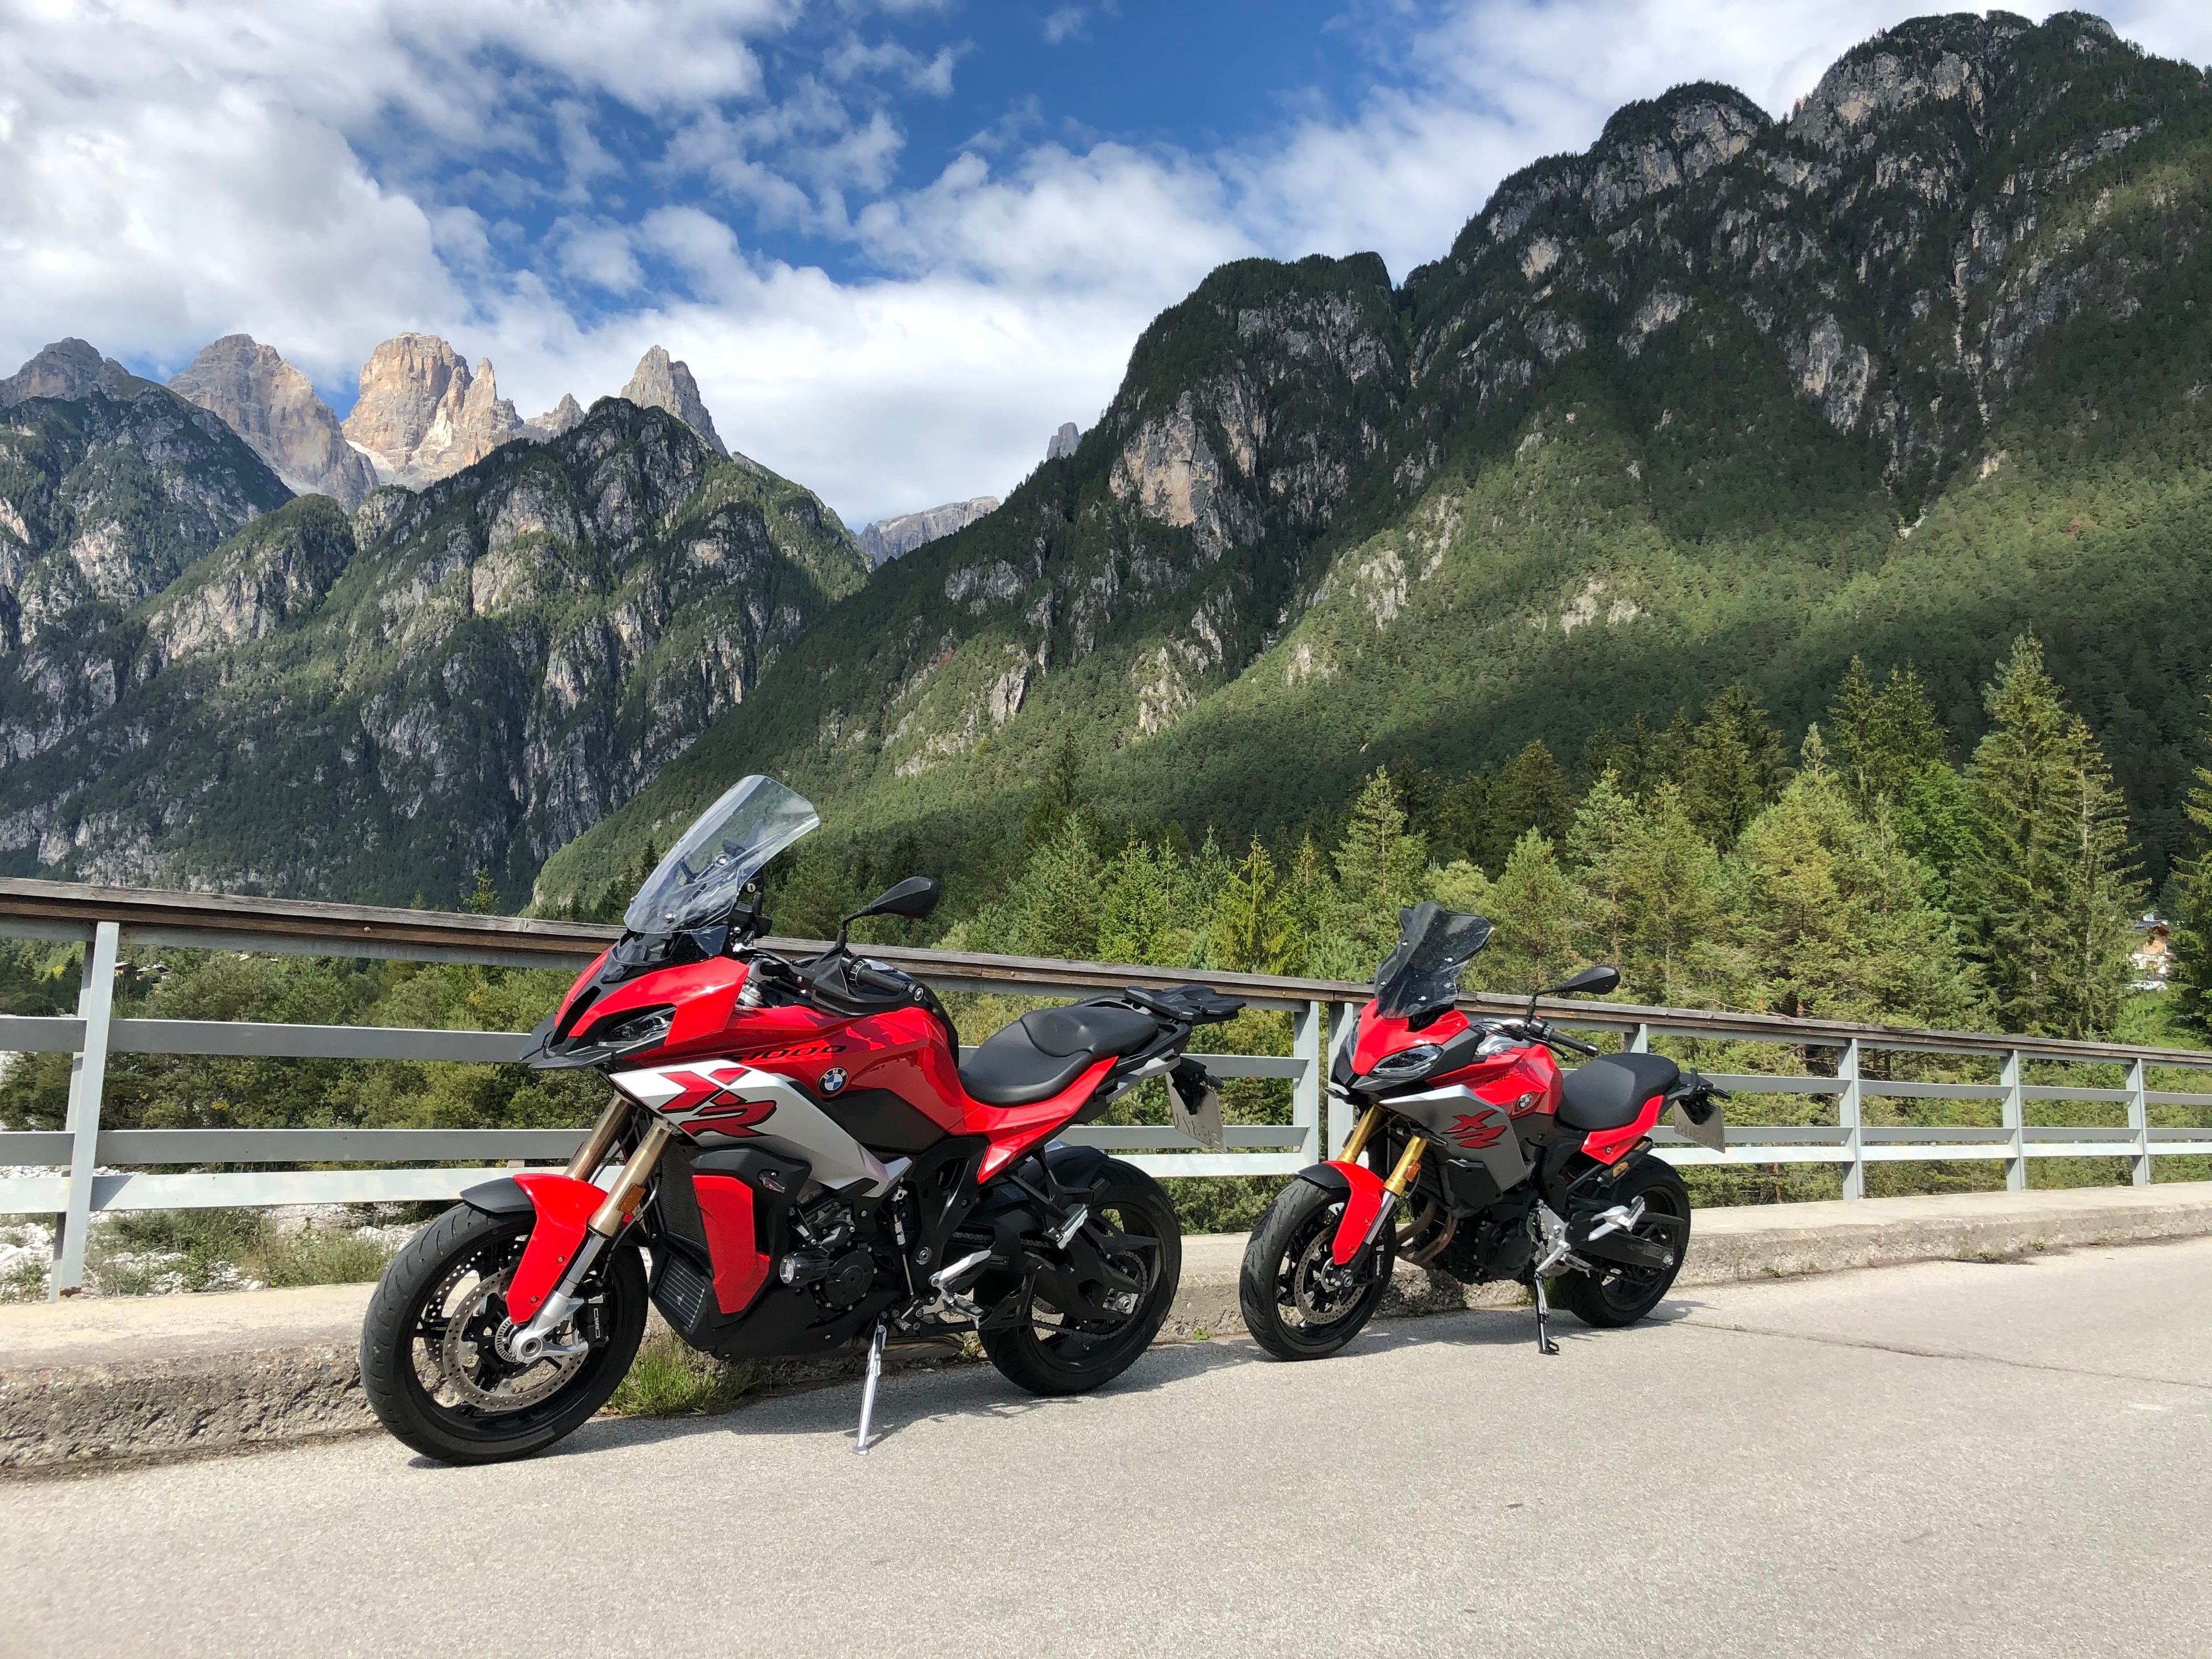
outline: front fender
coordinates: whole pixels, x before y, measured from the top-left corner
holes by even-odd
[[[536,1316],[582,1244],[588,1221],[607,1196],[599,1186],[557,1173],[532,1171],[483,1183],[463,1191],[461,1200],[489,1215],[512,1215],[534,1210],[536,1218],[522,1256],[514,1270],[506,1293],[507,1316],[520,1326]]]
[[[1334,1159],[1301,1170],[1296,1177],[1345,1199],[1345,1209],[1332,1243],[1332,1259],[1339,1267],[1351,1263],[1365,1243],[1385,1202],[1386,1190],[1382,1179],[1361,1164]]]

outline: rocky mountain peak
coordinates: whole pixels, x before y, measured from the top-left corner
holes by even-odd
[[[112,396],[123,395],[129,383],[144,385],[114,359],[103,357],[94,347],[81,338],[71,337],[48,345],[24,363],[15,374],[0,381],[0,407],[10,406],[32,398],[76,398],[97,390]]]
[[[562,435],[581,423],[586,417],[586,413],[573,394],[564,394],[554,409],[525,422],[525,435],[539,441],[545,441]]]
[[[1048,442],[1046,459],[1049,461],[1073,456],[1079,445],[1080,433],[1076,422],[1069,422],[1062,424],[1054,434]]]
[[[950,503],[922,511],[882,519],[863,528],[854,538],[878,566],[927,543],[951,534],[998,508],[1001,502],[994,496],[982,495],[963,501]]]
[[[659,408],[674,415],[693,428],[716,453],[726,457],[731,453],[720,437],[686,362],[671,358],[665,348],[655,343],[644,356],[620,395],[640,406]]]
[[[474,373],[450,343],[436,337],[408,332],[379,344],[362,371],[360,398],[343,428],[345,439],[368,455],[382,477],[413,488],[447,477],[483,458],[497,447],[525,434],[512,402],[500,398],[489,359],[480,360]]]
[[[272,348],[243,334],[233,334],[209,344],[169,385],[173,391],[222,419],[297,493],[330,495],[350,509],[376,486],[375,471],[367,457],[349,445],[335,415],[315,392],[308,379]]]

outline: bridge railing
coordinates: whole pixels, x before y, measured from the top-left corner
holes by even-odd
[[[72,1055],[66,1122],[60,1131],[0,1131],[0,1164],[58,1171],[0,1176],[0,1213],[59,1216],[53,1294],[81,1285],[89,1218],[100,1211],[449,1200],[495,1164],[565,1162],[584,1129],[102,1129],[100,1112],[109,1055],[114,1053],[513,1064],[526,1033],[114,1018],[114,981],[124,944],[580,970],[618,936],[619,929],[588,924],[0,879],[0,935],[83,943],[87,963],[75,1017],[0,1017],[0,1051]],[[2151,1107],[2212,1108],[2212,1093],[2150,1089],[2150,1067],[2212,1072],[2212,1053],[1577,1001],[1543,1004],[1542,1012],[1572,1030],[1609,1035],[1632,1052],[1671,1040],[1756,1048],[1776,1070],[1707,1074],[1732,1091],[1832,1099],[1835,1122],[1792,1126],[1731,1122],[1729,1150],[1714,1153],[1661,1127],[1658,1154],[1680,1165],[1842,1164],[1844,1196],[1862,1197],[1870,1162],[2001,1160],[2009,1188],[2024,1188],[2031,1158],[2124,1158],[2136,1184],[2148,1184],[2157,1156],[2212,1153],[2212,1127],[2153,1127]],[[1206,981],[1256,1007],[1291,1016],[1291,1054],[1207,1054],[1217,1075],[1288,1081],[1290,1122],[1229,1127],[1224,1152],[1207,1152],[1167,1126],[1094,1127],[1069,1130],[1065,1139],[1111,1149],[1157,1176],[1286,1175],[1341,1147],[1352,1128],[1349,1108],[1323,1087],[1336,1052],[1349,1041],[1369,988],[1352,982],[1208,973]],[[867,946],[942,993],[1055,998],[1188,982],[1188,970]],[[1866,1103],[1881,1098],[1993,1102],[1999,1123],[1984,1127],[1869,1125]],[[2029,1106],[2056,1100],[2124,1106],[2124,1126],[2055,1127],[2027,1122]],[[1959,1057],[1997,1073],[1991,1082],[1911,1081],[1883,1076],[1907,1056]],[[2024,1080],[2033,1065],[2121,1068],[2122,1087]],[[295,1166],[373,1164],[380,1168],[184,1170],[179,1164]],[[1517,1000],[1473,995],[1469,1012],[1518,1010]],[[818,941],[769,940],[792,954],[818,948]]]

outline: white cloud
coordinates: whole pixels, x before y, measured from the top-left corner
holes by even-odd
[[[1374,91],[1346,113],[1291,113],[1264,137],[1207,154],[1047,138],[1049,107],[1003,119],[921,187],[894,186],[902,136],[892,94],[938,99],[952,88],[960,60],[869,40],[861,0],[836,0],[840,43],[770,96],[760,52],[786,49],[804,0],[290,0],[119,1],[102,7],[49,0],[0,9],[0,254],[9,275],[0,360],[73,332],[142,366],[173,369],[216,335],[240,329],[276,345],[329,389],[345,388],[375,341],[409,326],[433,330],[498,364],[501,389],[527,411],[614,390],[656,341],[690,362],[730,442],[819,490],[854,520],[1012,486],[1063,419],[1090,422],[1111,394],[1137,331],[1217,263],[1245,255],[1381,250],[1395,276],[1441,253],[1504,173],[1541,154],[1587,146],[1613,106],[1692,78],[1729,81],[1779,115],[1840,50],[1920,8],[1865,0],[1480,0],[1437,6],[1376,65]],[[2114,0],[2106,15],[2150,49],[2199,61],[2212,55],[2212,8],[2176,0]],[[785,228],[842,241],[881,274],[845,282],[763,257],[733,225]],[[607,111],[627,111],[666,142],[658,160],[623,161]],[[1080,7],[1025,22],[1073,39]],[[534,242],[519,226],[557,200],[551,231]],[[626,307],[611,315],[570,309],[580,289]],[[945,0],[896,0],[878,10],[939,10]]]

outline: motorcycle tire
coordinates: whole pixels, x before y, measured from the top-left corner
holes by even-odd
[[[1613,1201],[1627,1205],[1642,1197],[1645,1206],[1643,1219],[1633,1231],[1636,1237],[1669,1246],[1674,1255],[1674,1265],[1656,1270],[1607,1263],[1595,1273],[1576,1271],[1561,1275],[1551,1287],[1552,1298],[1586,1324],[1601,1328],[1620,1328],[1647,1317],[1672,1286],[1686,1253],[1691,1231],[1691,1206],[1686,1186],[1673,1166],[1646,1153],[1615,1183]]]
[[[1121,1233],[1158,1239],[1158,1250],[1128,1252],[1130,1263],[1143,1267],[1148,1281],[1135,1306],[1109,1328],[1079,1328],[1037,1297],[1032,1285],[1010,1327],[981,1333],[985,1352],[1004,1377],[1030,1394],[1047,1396],[1069,1395],[1095,1389],[1125,1370],[1149,1346],[1171,1309],[1180,1279],[1180,1225],[1171,1202],[1155,1180],[1125,1163],[1109,1159],[1103,1164],[1088,1200],[1092,1224],[1103,1224]]]
[[[590,1343],[584,1355],[519,1366],[500,1358],[490,1340],[506,1315],[501,1290],[527,1243],[534,1217],[489,1215],[462,1204],[420,1231],[389,1265],[368,1306],[361,1341],[360,1366],[365,1394],[378,1419],[396,1437],[424,1455],[448,1464],[483,1464],[526,1456],[564,1437],[595,1413],[618,1386],[635,1356],[647,1322],[647,1282],[635,1248],[617,1245],[586,1282],[586,1299],[562,1331]]]
[[[1341,1285],[1328,1285],[1322,1277],[1334,1271],[1330,1250],[1345,1203],[1344,1197],[1304,1180],[1292,1180],[1278,1196],[1249,1239],[1240,1273],[1240,1304],[1247,1329],[1263,1351],[1280,1360],[1324,1358],[1340,1351],[1364,1328],[1389,1289],[1395,1256],[1394,1231],[1386,1226],[1364,1259],[1360,1272]]]

